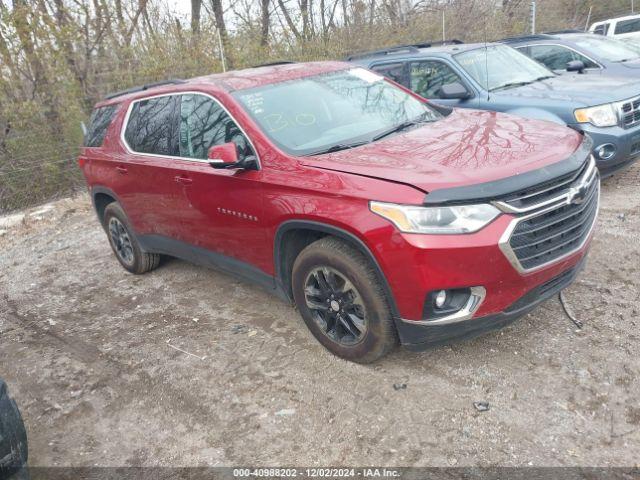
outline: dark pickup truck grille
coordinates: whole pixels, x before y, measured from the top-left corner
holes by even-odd
[[[640,97],[627,101],[620,103],[621,116],[623,125],[626,129],[634,126],[640,123]]]
[[[551,199],[545,200],[538,204],[538,209],[533,205],[526,207],[527,211],[534,211],[517,219],[503,248],[506,254],[521,271],[529,271],[558,260],[581,248],[589,235],[596,218],[599,199],[599,176],[591,161],[570,184],[566,184],[562,178],[558,182],[564,187],[556,191]],[[515,206],[510,201],[508,206]]]

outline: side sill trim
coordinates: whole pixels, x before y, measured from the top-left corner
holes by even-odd
[[[247,263],[228,256],[217,253],[201,247],[160,235],[138,235],[137,237],[142,249],[147,252],[169,255],[199,265],[219,270],[259,285],[283,299],[289,300],[284,292],[277,287],[274,277]]]

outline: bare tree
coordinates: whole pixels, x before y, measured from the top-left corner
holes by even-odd
[[[300,32],[293,21],[288,9],[283,0],[277,0],[281,11],[282,11],[284,17],[287,25],[296,38],[299,42],[303,38]]]
[[[234,63],[233,56],[230,51],[229,44],[230,46],[229,38],[225,22],[222,0],[211,0],[211,6],[213,11],[216,27],[220,36],[224,57],[225,55],[226,63],[228,68],[234,68]]]
[[[270,4],[270,0],[261,0],[261,26],[260,45],[264,47],[268,45],[269,38],[270,20],[270,9],[269,11]]]
[[[200,22],[201,14],[202,0],[191,0],[191,30],[193,35],[199,35],[200,31]]]

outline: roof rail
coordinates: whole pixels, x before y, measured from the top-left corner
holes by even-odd
[[[449,40],[438,41],[432,42],[428,42],[427,47],[438,46],[455,45],[464,44],[464,41],[462,41],[458,39],[451,39]]]
[[[544,32],[544,33],[548,35],[568,34],[571,33],[588,33],[583,30],[575,29],[563,29],[563,30]]]
[[[553,34],[541,33],[543,34],[536,34],[507,37],[497,41],[503,43],[513,43],[522,41],[537,40],[542,40],[549,39]]]
[[[124,90],[106,95],[105,99],[111,99],[132,93],[148,90],[148,89],[164,85],[177,84],[182,84],[187,82],[181,79],[167,79],[167,80],[150,83],[139,86],[134,87]]]
[[[347,56],[345,60],[350,61],[378,55],[390,55],[398,53],[406,53],[404,52],[414,53],[418,52],[420,48],[429,48],[435,46],[439,46],[453,44],[463,44],[462,40],[454,39],[449,40],[419,43],[414,44],[400,45],[372,51],[354,53]]]
[[[289,64],[294,64],[297,62],[293,61],[289,61],[283,60],[281,61],[276,61],[260,64],[254,65],[250,68],[257,68],[262,67],[275,66]]]

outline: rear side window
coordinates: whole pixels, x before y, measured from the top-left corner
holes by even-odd
[[[605,35],[607,35],[610,23],[604,23],[606,24],[597,25],[593,31],[594,34]]]
[[[177,100],[175,96],[169,95],[135,102],[131,108],[127,125],[125,131],[125,141],[134,152],[170,156],[177,156],[177,130],[175,126],[175,111]]]
[[[640,31],[640,18],[633,19],[627,20],[617,22],[615,29],[615,35],[619,34],[630,33]]]
[[[110,105],[108,106],[100,107],[93,110],[89,121],[89,125],[83,143],[85,147],[100,147],[103,143],[107,128],[110,124],[116,110],[117,105]]]

